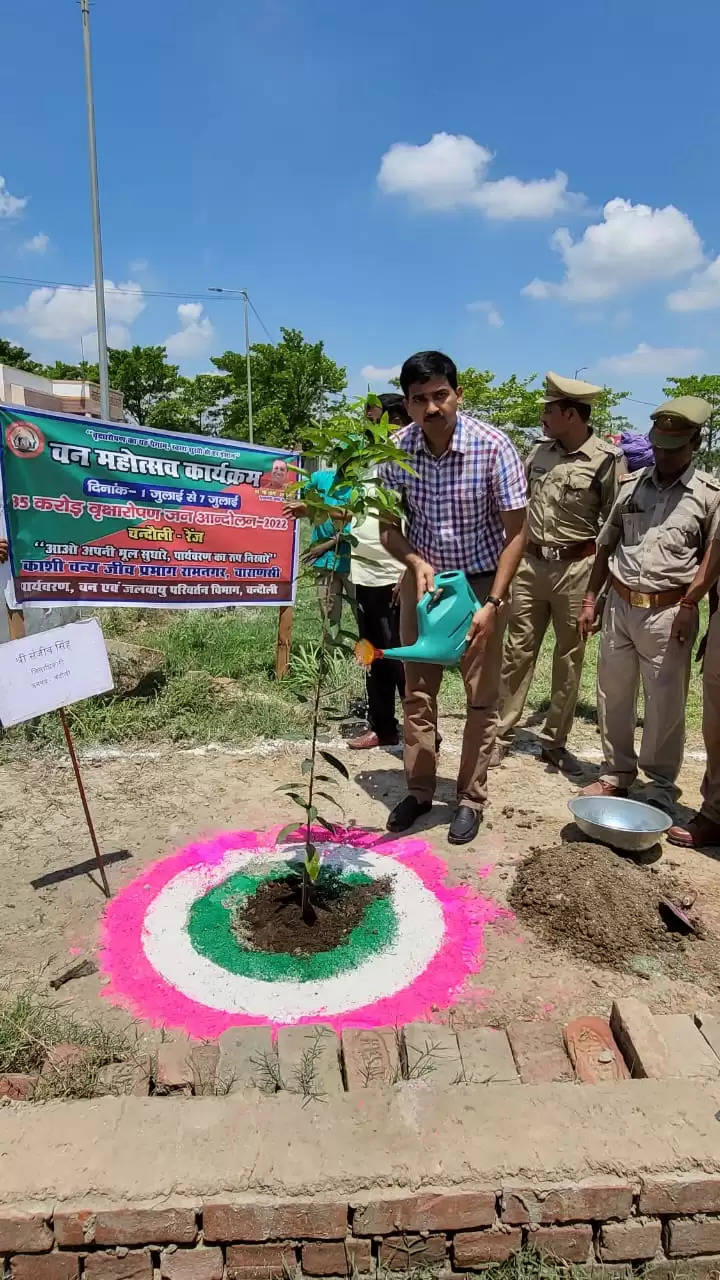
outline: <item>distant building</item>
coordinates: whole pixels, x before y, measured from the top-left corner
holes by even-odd
[[[100,418],[100,390],[98,384],[80,380],[56,380],[5,365],[0,364],[0,402],[21,407],[73,414]],[[121,392],[110,390],[110,418],[114,421],[124,421],[123,396]]]

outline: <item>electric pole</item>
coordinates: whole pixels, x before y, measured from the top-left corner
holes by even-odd
[[[222,287],[214,287],[210,286],[207,291],[229,294],[238,294],[243,298],[244,316],[245,348],[247,386],[248,421],[248,443],[254,443],[253,424],[251,361],[249,338],[249,301],[247,289],[238,290]]]
[[[100,220],[95,123],[91,56],[89,0],[80,0],[82,21],[87,120],[91,212],[98,349],[98,358],[101,418],[110,420],[109,380],[102,249]]]

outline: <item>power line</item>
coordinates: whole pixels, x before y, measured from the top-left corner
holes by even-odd
[[[274,342],[273,337],[258,312],[254,304],[248,294],[248,301],[251,308],[264,331],[271,342]]]
[[[201,293],[191,290],[180,292],[148,289],[141,286],[137,288],[129,288],[113,285],[111,292],[134,296],[138,295],[208,302],[224,300],[238,302],[240,298],[228,293],[214,294],[208,297],[208,292]],[[86,292],[94,287],[85,283],[76,283],[0,275],[0,283],[12,287],[42,287]],[[255,312],[255,307],[251,302],[250,304]]]

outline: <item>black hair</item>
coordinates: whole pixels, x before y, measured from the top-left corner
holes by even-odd
[[[587,424],[591,416],[592,406],[588,404],[569,398],[563,398],[555,402],[562,411],[573,409],[577,412],[582,421]]]
[[[378,397],[382,405],[383,411],[388,412],[393,409],[403,405],[403,396],[399,393],[395,392],[393,393],[381,393]]]
[[[416,382],[423,383],[427,382],[434,378],[446,378],[453,390],[457,390],[458,384],[457,367],[450,357],[438,351],[431,350],[416,353],[407,359],[403,364],[400,375],[400,384],[406,397],[411,384]]]

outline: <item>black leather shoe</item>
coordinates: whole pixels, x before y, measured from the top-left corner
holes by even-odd
[[[431,802],[420,802],[413,795],[408,795],[391,811],[387,823],[387,829],[392,832],[402,832],[408,830],[423,815],[430,811],[432,807]]]
[[[468,843],[476,837],[482,818],[482,811],[465,805],[459,805],[448,832],[448,843],[459,845]]]

